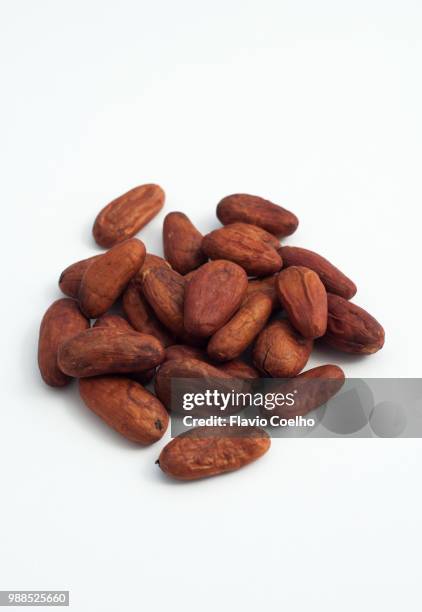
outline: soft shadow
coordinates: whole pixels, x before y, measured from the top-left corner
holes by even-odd
[[[321,341],[317,341],[314,343],[313,354],[314,356],[318,356],[320,359],[326,363],[336,363],[340,361],[344,364],[351,364],[361,362],[369,355],[359,354],[353,354],[339,351],[332,348],[326,345]]]

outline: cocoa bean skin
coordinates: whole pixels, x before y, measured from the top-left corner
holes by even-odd
[[[246,293],[248,283],[246,274],[241,267],[229,261],[220,260],[207,263],[197,270],[195,274],[186,285],[184,305],[184,327],[187,333],[197,337],[205,337],[210,336],[227,322],[239,307]]]
[[[243,268],[249,276],[266,276],[279,271],[282,266],[282,259],[276,249],[268,243],[237,229],[237,224],[232,224],[211,232],[205,236],[202,242],[202,249],[209,258],[213,260],[226,260],[234,262]]]
[[[259,279],[253,279],[248,281],[248,286],[245,301],[248,297],[254,293],[259,292],[265,292],[271,299],[273,312],[274,311],[281,308],[280,303],[276,290],[276,286],[277,274]]]
[[[253,350],[253,360],[255,367],[265,375],[277,378],[289,378],[297,375],[305,366],[311,353],[313,345],[313,341],[302,337],[286,320],[278,320],[271,323],[261,331],[256,340]]]
[[[287,246],[279,248],[279,252],[283,259],[284,269],[293,266],[303,266],[311,269],[318,274],[327,291],[341,296],[346,299],[351,299],[356,293],[357,289],[355,284],[337,268],[326,259],[320,255],[307,249],[296,247]]]
[[[92,262],[85,272],[80,284],[79,299],[81,309],[88,318],[96,318],[107,312],[121,294],[128,283],[142,265],[145,257],[145,245],[137,239],[130,239],[112,248],[96,260]]]
[[[225,225],[236,222],[242,222],[256,225],[277,236],[281,237],[291,235],[297,228],[299,222],[295,215],[282,207],[260,197],[246,194],[233,194],[222,199],[217,207],[217,216],[221,222]]]
[[[286,312],[289,320],[294,327],[306,338],[314,339],[322,336],[326,333],[328,311],[326,290],[318,275],[311,269],[300,266],[292,266],[279,273],[276,283],[276,287],[281,304]]]
[[[371,354],[376,352],[383,347],[385,339],[385,333],[383,328],[374,317],[371,316],[367,311],[337,295],[328,293],[328,318],[327,331],[323,339],[326,344],[333,348],[344,352],[358,354]]]
[[[142,275],[142,292],[157,317],[165,327],[169,329],[179,338],[183,338],[185,334],[183,309],[185,292],[185,282],[183,276],[174,270],[162,267],[149,270]]]
[[[131,280],[125,290],[122,297],[122,304],[124,312],[134,329],[140,332],[152,335],[158,339],[165,348],[175,342],[174,335],[160,323],[153,310],[144,297],[141,285],[137,276]]]
[[[272,308],[271,298],[264,293],[257,292],[248,298],[230,320],[211,337],[207,347],[207,351],[210,358],[216,361],[228,361],[236,358],[240,356],[252,342],[267,322],[271,314]]]
[[[99,328],[97,327],[113,329],[117,331],[124,331],[122,332],[134,331],[133,327],[129,323],[126,319],[119,315],[110,313],[106,313],[97,319],[92,328]]]
[[[78,299],[80,285],[83,275],[91,263],[101,257],[101,255],[96,255],[74,263],[67,267],[61,274],[59,280],[59,287],[64,294],[75,299]]]
[[[157,462],[159,466],[167,475],[180,480],[193,480],[225,473],[239,469],[264,455],[270,447],[270,439],[263,429],[255,428],[213,427],[201,427],[184,433],[175,438],[164,447]]]
[[[271,233],[256,225],[253,225],[249,223],[236,222],[231,224],[225,225],[226,230],[230,228],[250,237],[260,241],[270,246],[275,249],[279,249],[281,245],[279,240]]]
[[[127,332],[128,331],[135,331],[126,319],[119,315],[106,313],[96,320],[93,328],[104,327],[113,329],[117,331]],[[143,385],[149,383],[153,378],[155,374],[155,368],[152,368],[141,372],[130,373],[129,377]]]
[[[258,379],[260,375],[256,369],[239,358],[230,360],[223,363],[217,363],[210,359],[208,353],[204,350],[196,347],[185,345],[174,345],[166,348],[166,361],[172,360],[182,360],[192,358],[209,363],[221,371],[227,374],[230,378],[244,380]]]
[[[165,257],[169,262],[174,270],[183,275],[188,273],[194,270],[206,262],[207,258],[203,252],[201,246],[203,236],[196,228],[185,214],[180,212],[171,212],[165,217],[163,225],[163,244]]]
[[[164,204],[165,194],[160,186],[152,184],[147,184],[136,187],[117,198],[104,207],[97,216],[93,228],[93,234],[96,241],[102,247],[109,248],[132,237],[143,227],[160,211]]]
[[[63,387],[71,382],[71,377],[65,374],[60,368],[58,364],[58,350],[61,344],[89,327],[89,322],[81,312],[76,301],[70,298],[61,298],[53,303],[44,314],[40,327],[38,350],[38,362],[41,375],[46,384],[53,387]]]
[[[250,365],[246,363],[241,359],[237,358],[223,363],[219,363],[217,367],[222,371],[229,375],[233,379],[248,380],[252,380],[260,378],[260,373],[255,368]]]
[[[152,336],[135,332],[128,332],[118,331],[114,329],[97,327],[89,329],[75,336],[60,346],[58,357],[59,366],[62,371],[70,376],[78,378],[107,374],[140,372],[151,369],[163,361],[165,356],[164,348],[158,340]]]
[[[86,406],[101,418],[116,431],[131,441],[145,445],[149,445],[161,439],[167,429],[169,420],[168,414],[161,402],[151,393],[136,382],[128,378],[120,376],[98,376],[90,378],[80,379],[79,384],[80,395]]]

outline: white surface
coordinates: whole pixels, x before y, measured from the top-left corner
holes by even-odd
[[[1,7],[2,97],[1,127],[2,207],[2,320],[0,589],[70,589],[72,609],[83,612],[126,610],[212,610],[327,611],[420,609],[420,470],[422,451],[419,440],[275,440],[267,457],[237,474],[186,485],[176,485],[163,478],[154,462],[163,443],[142,450],[122,440],[81,405],[74,387],[58,392],[42,385],[35,365],[38,324],[49,303],[60,296],[56,284],[60,272],[67,264],[96,252],[90,232],[95,215],[106,202],[142,182],[158,181],[167,191],[166,209],[141,234],[151,252],[161,252],[161,220],[171,210],[184,210],[204,233],[217,225],[214,206],[222,196],[239,191],[261,194],[294,210],[300,218],[299,231],[285,242],[316,249],[342,267],[359,285],[356,302],[370,310],[386,327],[386,349],[369,359],[339,359],[349,376],[420,376],[420,268],[422,100],[421,74],[421,3],[416,1],[219,1],[30,2],[8,0]]]

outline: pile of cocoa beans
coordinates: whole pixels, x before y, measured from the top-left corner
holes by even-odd
[[[38,362],[43,380],[52,387],[64,387],[76,377],[83,402],[112,428],[133,442],[148,445],[160,440],[168,428],[171,396],[170,381],[175,378],[219,378],[251,380],[263,377],[288,378],[295,384],[320,378],[338,381],[332,394],[345,382],[341,367],[329,363],[303,372],[315,342],[322,342],[339,351],[370,355],[383,347],[384,329],[369,313],[349,301],[357,293],[355,284],[323,256],[303,248],[281,245],[279,239],[291,235],[298,227],[298,219],[293,213],[263,198],[245,194],[231,195],[220,201],[216,211],[222,227],[203,236],[183,212],[171,212],[164,218],[163,231],[164,258],[147,252],[143,242],[133,237],[164,207],[165,193],[158,185],[146,184],[135,188],[105,206],[98,215],[93,226],[94,239],[106,251],[70,265],[60,274],[59,287],[67,297],[59,299],[48,308],[42,320],[39,337]],[[191,480],[235,470],[262,456],[269,449],[270,441],[264,429],[252,428],[242,435],[231,436],[217,428],[208,428],[207,433],[191,430],[171,440],[162,450],[157,463],[165,473],[178,479]],[[305,414],[328,400],[327,395],[299,403],[296,413]],[[154,381],[155,394],[144,387]]]

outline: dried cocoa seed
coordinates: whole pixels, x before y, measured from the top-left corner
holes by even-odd
[[[90,378],[80,379],[79,384],[80,395],[86,406],[106,422],[112,428],[131,441],[145,445],[151,444],[162,438],[168,426],[169,419],[168,414],[161,402],[151,393],[136,382],[128,378],[119,376],[98,376]]]
[[[280,270],[282,266],[282,259],[274,247],[249,233],[245,233],[235,224],[213,231],[205,236],[202,243],[202,249],[211,260],[229,260],[241,266],[249,276],[267,276]]]
[[[166,347],[170,345],[175,341],[173,336],[170,331],[165,328],[158,319],[144,297],[142,291],[138,277],[130,281],[122,296],[122,304],[124,312],[134,329],[140,332],[152,335],[155,337]]]
[[[290,235],[297,229],[298,223],[297,217],[292,213],[282,207],[260,197],[246,194],[235,194],[226,197],[221,200],[217,207],[217,216],[221,222],[225,225],[236,222],[242,222],[256,225],[277,236],[281,237]]]
[[[229,229],[235,230],[249,237],[260,241],[277,250],[281,247],[279,239],[275,236],[257,225],[253,225],[249,223],[235,222],[237,223],[233,223],[225,225],[226,229],[231,228]]]
[[[199,337],[205,337],[210,336],[228,321],[240,305],[246,293],[247,287],[247,276],[243,269],[234,263],[222,260],[207,263],[197,270],[193,277],[186,286],[184,306],[184,327],[187,333]]]
[[[275,310],[280,308],[280,304],[276,289],[275,282],[276,284],[277,275],[274,275],[260,279],[249,280],[248,283],[247,293],[245,299],[245,300],[254,293],[259,292],[263,292],[269,296],[271,300],[272,304],[272,309]]]
[[[287,378],[295,376],[303,369],[309,358],[313,345],[313,341],[302,337],[286,320],[277,321],[271,323],[260,332],[253,348],[253,360],[254,364],[263,374],[276,378]]]
[[[142,292],[155,314],[164,326],[169,329],[177,336],[181,338],[185,336],[183,307],[184,309],[184,303],[185,285],[183,277],[176,271],[162,267],[150,269],[142,275]]]
[[[291,323],[305,338],[314,339],[322,336],[326,333],[328,312],[327,303],[327,294],[324,286],[319,277],[313,270],[300,266],[292,266],[279,273],[276,283],[277,292],[281,303]]]
[[[134,331],[133,327],[129,323],[126,319],[119,315],[110,313],[106,313],[97,319],[93,326],[95,328],[107,328],[125,332],[128,331]]]
[[[384,330],[377,320],[362,308],[337,295],[328,293],[328,318],[327,331],[323,339],[325,343],[334,348],[344,352],[360,354],[371,354],[376,352],[382,348],[384,344],[385,336]]]
[[[165,194],[160,186],[152,184],[146,184],[134,188],[111,202],[101,210],[96,219],[93,228],[93,234],[96,241],[102,247],[109,248],[132,237],[143,227],[160,211],[164,204]]]
[[[137,332],[128,332],[118,331],[114,329],[98,327],[89,329],[71,338],[60,346],[58,356],[59,367],[64,373],[77,378],[106,374],[139,372],[151,369],[163,361],[165,356],[164,348],[155,337]]]
[[[286,246],[279,249],[281,255],[283,260],[284,268],[292,266],[303,266],[312,270],[318,274],[327,291],[341,296],[347,299],[351,299],[355,294],[357,290],[355,284],[337,268],[326,259],[320,255],[312,251],[303,248]]]
[[[81,312],[76,301],[70,298],[63,298],[54,302],[45,313],[40,326],[38,350],[38,362],[41,375],[45,383],[53,387],[61,387],[70,383],[71,377],[62,372],[58,364],[58,350],[61,344],[89,327],[89,322]]]
[[[169,262],[174,270],[183,275],[197,268],[206,262],[207,258],[201,249],[201,245],[203,236],[196,228],[185,214],[180,212],[171,212],[165,217],[163,225],[163,244],[165,257]]]
[[[266,324],[271,314],[272,308],[271,298],[264,293],[256,292],[249,297],[230,320],[213,335],[208,343],[207,350],[208,354],[213,360],[220,361],[227,361],[239,357],[243,352],[251,343]]]
[[[253,428],[207,427],[202,427],[184,433],[170,441],[161,452],[158,463],[163,472],[174,478],[182,480],[192,480],[212,476],[239,469],[264,455],[270,447],[270,439],[264,430],[257,428]]]
[[[103,255],[96,255],[70,265],[61,273],[58,284],[62,292],[68,296],[77,299],[79,294],[80,283],[85,272],[91,263],[101,257]]]
[[[114,247],[90,264],[83,276],[79,291],[79,300],[81,309],[89,318],[97,318],[106,312],[113,304],[120,295],[130,280],[136,273],[142,265],[145,257],[145,245],[137,239],[130,239]]]
[[[113,329],[117,331],[135,331],[133,327],[128,322],[128,321],[121,316],[114,314],[106,314],[97,319],[93,327],[96,328],[100,327],[104,328],[104,327]],[[142,384],[147,384],[151,381],[155,374],[155,367],[145,371],[132,373],[130,375],[131,378]]]

